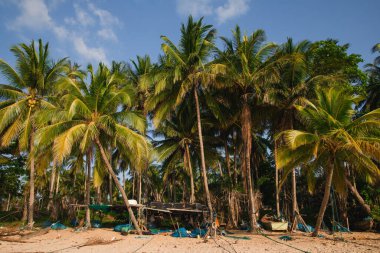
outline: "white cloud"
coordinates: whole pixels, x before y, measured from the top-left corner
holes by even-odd
[[[80,25],[86,26],[94,24],[95,21],[94,20],[90,15],[90,14],[85,11],[79,7],[79,6],[75,4],[74,7],[76,14],[77,19]]]
[[[49,15],[48,9],[43,0],[23,0],[17,3],[21,13],[8,27],[11,29],[16,30],[24,27],[35,30],[42,30],[53,25],[53,21]]]
[[[90,47],[87,45],[82,37],[75,37],[73,40],[73,44],[76,51],[88,60],[91,61],[95,61],[99,62],[108,63],[104,49],[100,47]]]
[[[32,30],[40,30],[38,31],[48,30],[52,31],[57,37],[62,38],[66,37],[69,32],[63,27],[56,24],[53,20],[49,14],[49,10],[47,6],[43,0],[23,0],[17,4],[21,13],[16,18],[13,22],[9,24],[8,28],[15,30],[19,30],[25,28]]]
[[[56,21],[49,14],[49,10],[54,9],[66,0],[54,0],[47,5],[45,0],[23,0],[14,3],[18,6],[20,13],[8,26],[8,28],[19,32],[23,29],[46,31],[53,33],[57,38],[68,42],[72,47],[84,60],[108,63],[105,49],[100,46],[92,46],[88,41],[94,41],[93,34],[102,39],[116,42],[118,39],[113,29],[115,26],[120,28],[121,24],[119,19],[106,10],[97,7],[93,4],[87,2],[85,6],[81,6],[75,3],[74,6],[75,16],[64,18],[64,23],[71,26],[67,29],[65,26],[57,25]],[[94,33],[88,32],[88,26],[99,31]]]
[[[118,18],[114,16],[109,12],[107,10],[101,9],[91,3],[89,4],[88,5],[89,9],[99,18],[100,22],[100,23],[103,27],[118,26],[121,24],[121,23]]]
[[[75,18],[73,17],[68,17],[64,18],[64,22],[70,25],[76,25],[87,26],[95,24],[95,21],[91,14],[85,11],[84,8],[83,8],[76,4],[74,4]]]
[[[214,15],[219,24],[223,23],[232,18],[245,14],[249,9],[249,0],[225,0],[220,5],[220,1],[214,0],[191,0],[193,1],[185,0],[177,0],[177,12],[181,15],[192,15],[195,17],[206,16],[210,16]]]
[[[249,9],[249,3],[248,5],[249,0],[228,0],[227,3],[226,3],[222,6],[217,7],[216,10],[217,19],[219,23],[223,23],[229,19],[245,14]]]
[[[112,29],[106,28],[104,28],[102,29],[97,32],[98,36],[99,36],[104,39],[107,40],[113,41],[117,41],[118,39],[116,35]]]
[[[195,17],[210,15],[213,13],[212,0],[191,0],[193,1],[185,0],[177,0],[177,12],[182,15],[192,15]]]

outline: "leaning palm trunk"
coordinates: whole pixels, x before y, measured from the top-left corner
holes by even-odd
[[[191,161],[189,147],[187,143],[186,146],[185,154],[187,158],[189,174],[190,174],[190,203],[194,203],[195,201],[195,195],[194,180],[192,166]]]
[[[368,216],[369,215],[371,214],[371,209],[369,205],[365,203],[365,201],[361,196],[357,190],[346,177],[345,180],[346,184],[352,193],[353,195],[363,208]]]
[[[99,140],[96,136],[95,141],[100,151],[102,158],[105,163],[106,167],[108,171],[111,175],[118,189],[122,195],[123,200],[126,206],[131,220],[133,224],[139,235],[143,234],[142,233],[139,226],[134,214],[129,204],[127,196],[124,190],[110,164],[106,154],[102,145]]]
[[[249,205],[249,213],[250,223],[251,229],[255,229],[257,227],[256,222],[256,214],[254,197],[253,188],[253,183],[251,173],[251,165],[250,167],[251,161],[252,140],[251,129],[251,112],[248,104],[245,97],[245,100],[243,106],[241,118],[242,122],[242,133],[244,149],[244,154],[245,166],[247,185]]]
[[[210,213],[210,220],[212,220],[213,215],[213,211],[210,194],[208,186],[208,181],[206,167],[205,161],[204,152],[203,140],[201,122],[200,113],[199,98],[198,100],[197,88],[194,89],[194,94],[196,105],[197,118],[197,122],[199,138],[201,155],[201,167],[203,179],[208,208]]]
[[[28,228],[31,229],[33,228],[34,220],[34,210],[35,190],[35,183],[34,185],[35,177],[35,166],[34,147],[34,141],[33,134],[32,132],[30,139],[29,158],[30,156],[30,170],[29,189],[29,197],[28,216]]]
[[[85,182],[85,186],[86,190],[85,195],[86,215],[85,217],[86,225],[87,227],[91,227],[90,206],[89,208],[90,202],[90,187],[91,168],[91,151],[88,151],[86,157],[86,164],[87,170]]]
[[[317,236],[321,226],[323,219],[325,211],[327,207],[330,195],[330,189],[332,184],[333,172],[333,167],[332,165],[330,169],[329,167],[327,173],[326,178],[326,182],[325,186],[324,195],[321,205],[318,215],[315,227],[315,231],[313,232],[312,236]]]

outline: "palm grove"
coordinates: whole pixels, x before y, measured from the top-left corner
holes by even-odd
[[[357,65],[362,61],[359,55],[347,53],[348,45],[341,45],[335,40],[294,42],[290,37],[281,45],[266,41],[263,29],[245,34],[237,25],[230,37],[217,38],[216,29],[190,17],[186,23],[182,24],[178,44],[162,35],[162,53],[155,64],[148,55],[129,62],[112,62],[111,66],[103,65],[82,67],[65,59],[54,61],[50,58],[48,45],[41,41],[13,46],[11,50],[16,60],[14,67],[0,59],[0,69],[6,84],[0,84],[1,198],[4,210],[20,210],[20,217],[32,229],[36,214],[47,208],[52,220],[65,219],[75,216],[69,204],[111,203],[125,203],[135,228],[140,228],[127,200],[134,197],[141,203],[152,201],[206,203],[211,215],[215,212],[226,219],[231,227],[238,227],[243,220],[249,222],[250,228],[256,228],[259,214],[263,206],[271,208],[277,216],[283,215],[290,221],[298,210],[310,221],[316,221],[316,236],[323,221],[331,193],[337,197],[340,215],[343,221],[356,212],[379,219],[380,108],[380,55],[361,71]],[[85,215],[86,223],[90,226],[90,212],[87,207]],[[380,52],[380,45],[374,45],[373,53]],[[219,48],[215,45],[218,39],[221,44]]]

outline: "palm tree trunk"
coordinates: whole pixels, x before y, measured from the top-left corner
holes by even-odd
[[[57,195],[59,190],[60,176],[60,174],[58,170],[57,172],[56,185],[55,194]]]
[[[113,197],[112,182],[112,177],[113,176],[109,175],[109,204],[112,205],[113,203]]]
[[[57,213],[55,209],[56,209],[54,203],[54,190],[56,175],[56,169],[55,162],[53,161],[51,174],[50,178],[49,193],[49,199],[47,208],[49,211],[51,220],[56,220],[57,218]]]
[[[102,197],[101,186],[97,186],[99,187],[96,187],[96,202],[97,204],[101,204],[102,202]]]
[[[318,215],[315,227],[315,231],[313,232],[312,236],[317,236],[321,226],[323,219],[325,211],[327,207],[330,195],[330,189],[332,184],[333,172],[333,166],[332,166],[328,169],[326,177],[326,182],[325,186],[324,195],[321,205]]]
[[[238,175],[236,174],[238,174],[237,169],[237,152],[236,141],[234,144],[234,169],[233,167],[234,171],[234,184],[236,187],[237,183],[237,179]]]
[[[242,133],[244,148],[244,153],[245,167],[247,184],[248,192],[249,205],[250,209],[249,211],[250,223],[251,229],[255,229],[257,227],[256,222],[256,213],[255,206],[253,185],[251,173],[251,153],[252,149],[251,120],[251,112],[248,104],[245,97],[242,112],[241,118],[242,122]]]
[[[109,199],[109,203],[111,206],[113,202],[112,198],[113,194],[112,187],[112,178],[110,174],[109,173],[108,182],[108,189]],[[112,148],[110,145],[109,150],[110,159],[110,164],[112,164]],[[116,168],[116,165],[115,166]]]
[[[276,193],[276,213],[277,217],[280,217],[280,203],[279,186],[279,173],[277,165],[277,163],[275,163],[275,183],[276,190],[275,195]],[[278,142],[277,140],[274,140],[274,150],[275,162],[277,161]]]
[[[142,204],[142,175],[141,170],[138,174],[138,204]],[[138,219],[141,219],[141,207],[138,211]]]
[[[136,189],[135,185],[136,173],[134,170],[133,174],[132,183],[132,198],[135,199],[135,187]]]
[[[87,169],[85,185],[86,191],[85,197],[86,213],[85,219],[86,221],[86,226],[90,228],[91,226],[90,207],[89,209],[90,201],[90,192],[91,168],[91,151],[89,150],[86,155],[86,163]]]
[[[10,209],[11,195],[11,193],[8,193],[8,198],[7,202],[6,211],[9,211]]]
[[[293,220],[295,216],[296,218],[296,212],[298,212],[298,204],[297,199],[296,182],[296,172],[294,167],[292,170],[292,199],[293,197],[292,206],[292,214]],[[292,115],[288,118],[290,118],[289,123],[289,129],[293,129],[293,115]]]
[[[27,193],[25,190],[24,196],[23,207],[23,211],[21,220],[24,222],[27,221],[28,211],[28,202]]]
[[[363,208],[365,211],[367,215],[369,215],[371,214],[371,210],[370,206],[366,204],[364,199],[361,196],[357,190],[356,187],[354,187],[348,179],[349,178],[345,178],[345,180],[346,184],[352,193],[353,195]]]
[[[30,161],[30,170],[29,189],[29,197],[28,216],[28,228],[31,229],[33,228],[34,220],[34,211],[35,191],[35,166],[34,147],[34,137],[32,132],[30,139],[29,157]]]
[[[224,147],[225,149],[225,154],[226,164],[227,170],[229,177],[231,177],[230,164],[230,158],[228,149],[227,136],[226,138]]]
[[[210,213],[210,222],[212,219],[213,215],[213,211],[210,194],[208,186],[208,181],[206,168],[204,152],[203,140],[202,131],[201,121],[200,112],[200,108],[198,96],[197,92],[197,88],[194,88],[194,94],[196,105],[197,118],[197,122],[199,138],[200,145],[201,159],[201,167],[203,179],[208,208]]]
[[[122,195],[123,200],[126,206],[131,220],[133,224],[139,235],[142,235],[142,233],[136,219],[134,214],[129,204],[127,196],[124,190],[112,168],[111,165],[108,160],[105,152],[103,147],[100,142],[100,141],[96,136],[95,141],[100,151],[102,158],[106,165],[106,167],[108,171],[111,175],[118,189]]]
[[[192,166],[191,161],[190,155],[189,148],[188,144],[186,144],[186,150],[185,152],[187,157],[189,173],[190,175],[190,203],[194,203],[195,201],[195,194],[194,179]]]
[[[123,175],[123,189],[125,192],[126,182],[125,175],[125,171],[124,168],[122,173]]]

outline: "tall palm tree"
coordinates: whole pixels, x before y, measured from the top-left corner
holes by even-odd
[[[68,92],[62,98],[62,102],[65,106],[66,110],[52,109],[46,112],[46,116],[57,117],[60,119],[57,123],[44,127],[38,131],[37,140],[40,145],[49,145],[53,140],[53,150],[55,159],[58,164],[62,163],[65,158],[69,156],[74,148],[78,148],[83,154],[88,154],[88,152],[99,152],[101,158],[107,170],[111,175],[120,193],[127,208],[132,222],[136,229],[141,233],[140,229],[128,201],[127,196],[114,171],[110,163],[105,147],[110,143],[123,147],[122,149],[125,155],[129,157],[136,167],[145,166],[148,149],[148,145],[146,139],[141,135],[145,130],[145,119],[140,116],[130,109],[133,103],[135,94],[134,89],[129,85],[124,85],[124,80],[118,78],[114,72],[113,75],[105,65],[99,64],[98,71],[94,71],[92,65],[88,65],[88,71],[90,83],[77,82],[67,77],[60,87]],[[92,154],[86,158],[91,161]],[[125,110],[118,110],[122,107]]]
[[[49,48],[48,43],[44,44],[41,39],[38,42],[38,47],[37,49],[33,40],[30,45],[22,43],[10,49],[16,58],[16,67],[14,68],[0,58],[0,70],[9,83],[0,85],[0,98],[3,100],[0,105],[0,115],[1,121],[0,126],[1,146],[9,146],[13,141],[17,139],[19,144],[19,150],[28,152],[28,165],[30,173],[29,184],[28,227],[32,229],[34,221],[33,218],[35,195],[35,189],[34,185],[35,175],[35,159],[34,140],[37,127],[34,120],[34,115],[38,110],[54,107],[51,103],[48,102],[47,97],[52,91],[53,86],[60,78],[65,66],[66,59],[62,59],[55,63],[49,57]]]
[[[295,166],[300,166],[306,170],[311,179],[321,173],[325,174],[326,179],[323,199],[321,205],[318,215],[315,228],[313,235],[318,235],[330,195],[330,189],[333,183],[337,190],[343,191],[345,185],[345,176],[346,164],[350,164],[355,171],[360,175],[365,175],[369,178],[379,178],[380,174],[380,170],[372,159],[376,161],[380,161],[380,150],[379,146],[380,142],[380,109],[375,110],[353,120],[354,112],[353,108],[355,98],[345,93],[341,90],[331,88],[328,90],[324,90],[317,93],[318,100],[314,103],[307,101],[307,105],[303,107],[297,106],[301,120],[305,127],[305,131],[297,130],[286,130],[279,135],[285,138],[285,146],[279,151],[278,160],[279,167],[284,170],[285,175],[289,174]],[[310,191],[313,187],[312,180],[310,180],[309,187]]]
[[[280,45],[275,56],[287,62],[282,67],[280,71],[280,80],[272,85],[268,92],[270,98],[268,102],[276,107],[276,113],[274,114],[275,122],[273,123],[274,133],[275,134],[285,130],[293,129],[294,127],[296,116],[296,112],[295,105],[299,103],[304,99],[311,96],[313,86],[308,82],[307,61],[307,52],[310,46],[310,41],[305,40],[295,44],[290,37],[284,44]],[[292,196],[293,198],[292,209],[293,216],[298,209],[296,194],[296,180],[295,169],[293,169],[292,176]],[[275,173],[276,189],[276,204],[277,216],[280,217],[278,178],[278,172],[277,168]],[[274,154],[276,159],[277,153],[277,149],[281,140],[276,140],[274,137]]]
[[[182,163],[190,178],[190,203],[195,203],[195,188],[191,154],[191,147],[194,147],[194,143],[196,142],[197,136],[196,128],[194,127],[195,117],[193,117],[187,113],[182,113],[182,115],[178,114],[170,120],[164,121],[157,130],[157,135],[162,135],[166,138],[154,142],[158,155],[158,160],[163,162],[166,166],[165,167],[173,168],[177,166],[178,162],[182,160]]]
[[[377,56],[373,62],[374,63],[366,64],[365,66],[366,70],[365,70],[368,75],[369,79],[368,81],[368,85],[366,88],[367,92],[367,96],[363,108],[369,110],[373,110],[380,107],[380,56]],[[380,54],[380,42],[373,47],[372,51],[375,53],[375,52],[379,52]]]
[[[202,18],[196,21],[190,16],[186,25],[182,23],[181,30],[181,37],[178,47],[167,36],[161,36],[163,41],[162,48],[165,54],[161,59],[162,63],[158,72],[155,77],[156,84],[154,94],[147,100],[147,108],[154,111],[153,122],[156,126],[181,104],[190,96],[194,96],[194,100],[197,118],[197,126],[200,144],[201,164],[201,169],[208,208],[210,212],[210,220],[213,212],[208,184],[205,156],[203,141],[201,117],[201,109],[199,99],[199,93],[203,88],[214,80],[217,72],[224,70],[220,65],[207,65],[207,60],[214,46],[214,42],[216,30],[210,25],[204,25]]]
[[[236,26],[232,39],[221,37],[224,43],[225,51],[218,51],[218,57],[217,61],[223,63],[227,67],[227,71],[223,81],[225,87],[230,88],[232,94],[237,94],[240,98],[240,120],[243,144],[243,150],[244,154],[242,159],[244,174],[245,172],[248,190],[250,211],[250,224],[252,229],[256,227],[256,222],[254,202],[253,185],[251,174],[252,128],[252,108],[261,103],[265,86],[270,83],[276,82],[279,77],[275,62],[267,60],[272,56],[276,47],[273,43],[264,44],[265,38],[265,34],[263,30],[258,30],[247,36],[242,34],[239,26]]]
[[[374,53],[376,52],[380,53],[380,43],[375,44],[372,48],[372,52]],[[379,65],[380,65],[380,56],[377,56],[374,60],[374,64]]]

